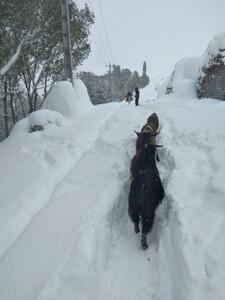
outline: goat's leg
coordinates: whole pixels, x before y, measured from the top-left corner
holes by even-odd
[[[154,218],[154,214],[151,216],[142,218],[142,233],[146,234],[147,235],[151,230],[153,226]]]
[[[135,233],[139,233],[140,231],[139,222],[135,222],[137,223],[134,223],[134,229]]]
[[[140,232],[139,221],[140,223],[140,218],[139,214],[138,214],[134,212],[129,211],[129,215],[131,219],[134,224],[134,229],[135,233],[139,233]]]
[[[147,234],[146,233],[142,233],[141,242],[142,249],[145,250],[148,248],[147,239]]]
[[[147,239],[147,235],[150,231],[152,228],[154,220],[154,212],[153,215],[150,217],[143,217],[142,220],[142,233],[141,244],[143,249],[146,250],[148,248]]]

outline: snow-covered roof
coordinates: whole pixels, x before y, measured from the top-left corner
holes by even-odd
[[[225,33],[220,33],[213,37],[206,50],[203,55],[202,60],[202,66],[205,66],[206,68],[210,67],[215,63],[214,59],[217,57],[220,57],[220,64],[221,62],[225,63]]]

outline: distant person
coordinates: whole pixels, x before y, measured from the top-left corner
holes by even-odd
[[[138,106],[139,105],[139,101],[140,93],[137,87],[135,89],[135,105]]]
[[[127,93],[126,100],[129,104],[131,104],[129,103],[133,100],[132,97],[132,93],[130,91]]]

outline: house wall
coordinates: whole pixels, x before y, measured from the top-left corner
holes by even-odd
[[[221,100],[225,100],[225,66],[223,65],[221,66],[212,68],[212,69],[207,70],[207,77],[205,89],[205,95],[203,95],[203,97],[220,99]]]

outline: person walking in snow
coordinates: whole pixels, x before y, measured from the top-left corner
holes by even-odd
[[[161,146],[155,145],[155,139],[156,133],[150,125],[146,125],[142,132],[136,133],[142,136],[142,143],[140,143],[139,148],[132,160],[130,169],[131,175],[131,182],[128,200],[129,204],[128,213],[134,225],[135,234],[140,232],[139,224],[141,221],[142,227],[141,245],[144,251],[148,248],[147,239],[147,235],[152,228],[155,214],[155,210],[164,197],[164,189],[159,174],[156,164],[157,154],[157,148]]]
[[[138,106],[139,105],[139,101],[140,93],[137,87],[135,89],[135,105]]]
[[[130,105],[130,102],[134,99],[132,97],[132,93],[130,91],[127,93],[126,100]]]

